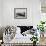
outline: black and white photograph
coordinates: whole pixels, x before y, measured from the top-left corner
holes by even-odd
[[[14,8],[14,18],[17,19],[27,19],[27,8]]]

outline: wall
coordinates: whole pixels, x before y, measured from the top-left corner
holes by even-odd
[[[3,2],[3,12],[2,17],[3,15],[2,20],[2,26],[11,25],[17,25],[15,26],[20,25],[29,25],[27,26],[32,25],[35,27],[38,23],[40,19],[40,0],[2,0]],[[27,19],[14,19],[14,8],[27,8]]]
[[[1,19],[2,21],[2,0],[0,0],[0,27],[2,23]]]
[[[41,19],[41,13],[40,12],[41,8],[41,4],[40,0],[33,0],[32,3],[32,13],[33,17],[31,18],[33,18],[33,22],[32,22],[34,27],[38,26],[37,25],[37,23],[38,25]]]

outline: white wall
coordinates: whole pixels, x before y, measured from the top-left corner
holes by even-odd
[[[3,2],[3,9],[2,7],[3,12],[2,16],[3,16],[2,20],[2,24],[3,26],[8,25],[32,25],[36,26],[40,19],[40,0],[2,0]],[[14,8],[27,8],[27,19],[14,19]]]
[[[2,21],[2,0],[0,0],[0,27],[2,23],[1,19]]]
[[[40,12],[41,8],[41,4],[40,0],[33,0],[32,3],[32,9],[33,21],[33,26],[36,27],[37,25],[38,24],[39,24],[41,17],[40,13],[41,14]]]

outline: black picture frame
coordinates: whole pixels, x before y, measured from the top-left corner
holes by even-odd
[[[27,8],[14,8],[14,19],[27,19]]]

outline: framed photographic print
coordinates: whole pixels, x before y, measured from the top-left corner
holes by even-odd
[[[27,19],[27,8],[14,8],[14,19]]]

